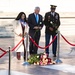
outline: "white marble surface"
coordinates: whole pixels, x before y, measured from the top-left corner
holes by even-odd
[[[58,65],[53,65],[41,66],[44,68],[52,69],[61,71],[71,73],[75,73],[75,66],[74,65],[64,64],[56,64]]]
[[[11,75],[31,75],[33,74],[29,74],[20,72],[15,71],[11,71]],[[8,75],[8,70],[0,70],[0,75]]]

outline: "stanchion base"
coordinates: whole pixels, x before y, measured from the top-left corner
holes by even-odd
[[[63,62],[59,59],[56,59],[55,62],[57,63],[61,63]]]
[[[23,66],[27,65],[31,65],[27,62],[25,62],[24,61]]]

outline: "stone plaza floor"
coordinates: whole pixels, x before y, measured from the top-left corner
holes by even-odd
[[[27,66],[23,66],[24,60],[23,62],[23,57],[21,57],[21,60],[17,60],[15,53],[16,52],[11,53],[11,72],[12,74],[10,75],[75,75],[75,47],[68,44],[61,38],[63,37],[60,37],[60,61],[61,59],[62,63],[58,64],[43,66],[37,66],[31,65]],[[8,58],[8,52],[4,57],[0,58],[0,75],[3,75],[3,73],[7,73],[8,71],[8,66],[9,62],[8,60],[9,56]],[[14,42],[14,38],[0,38],[0,48],[5,49],[3,50],[8,50],[8,48],[10,45],[12,49],[14,45],[13,46]],[[75,43],[75,36],[73,35],[69,36],[71,35],[67,35],[65,36],[68,41],[72,43]],[[40,40],[40,44],[38,45],[42,46],[45,46],[45,40],[44,35],[42,35]],[[51,49],[52,49],[50,45],[50,52],[49,58],[50,56],[53,60],[52,54],[52,50]],[[38,49],[38,53],[44,52],[44,50],[42,49]],[[0,54],[2,53],[0,50]],[[7,75],[9,74],[4,74]],[[72,49],[72,53],[71,51]]]

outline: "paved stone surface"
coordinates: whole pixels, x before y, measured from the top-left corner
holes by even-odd
[[[24,66],[22,65],[24,61],[23,62],[23,58],[22,56],[21,60],[17,60],[14,52],[12,53],[11,54],[11,69],[12,71],[16,71],[25,73],[35,75],[61,75],[59,74],[64,75],[75,75],[75,73],[65,72],[58,70],[54,69],[56,70],[53,69],[40,67],[41,66],[36,66],[32,65],[28,66]],[[61,40],[60,45],[61,43],[60,50],[60,59],[62,60],[63,64],[65,64],[74,65],[75,67],[75,57],[74,59],[75,55],[75,51],[74,51],[70,53],[72,46],[68,45],[64,40],[63,41],[61,37]],[[14,45],[14,38],[0,38],[0,39],[2,43],[0,43],[0,47],[2,47],[4,49],[8,49],[8,46],[11,45],[11,49]],[[0,70],[8,70],[8,62],[9,64],[8,59],[8,55],[7,53],[4,57],[0,58]],[[70,38],[75,36],[65,36],[70,42],[74,43],[74,39]],[[44,36],[42,36],[40,40],[40,45],[43,46],[44,46],[44,42],[43,39],[44,41]],[[50,56],[52,59],[52,54],[51,47],[50,48]],[[40,49],[39,49],[38,53],[43,52],[45,51]],[[1,55],[1,51],[0,53]]]
[[[23,57],[21,57],[21,60],[18,60],[16,59],[16,53],[15,52],[11,53],[11,69],[12,71],[23,72],[23,73],[32,74],[32,75],[75,75],[75,73],[72,72],[69,72],[69,71],[66,72],[67,71],[57,70],[57,69],[52,69],[52,68],[45,68],[40,66],[34,66],[34,65],[30,65],[30,66],[24,66],[22,65],[24,61],[23,61]],[[75,67],[75,47],[74,46],[71,46],[65,42],[62,38],[62,37],[60,37],[60,60],[62,60],[63,63],[62,64],[66,64],[69,65],[72,68],[73,65]],[[8,47],[11,46],[12,49],[14,47],[14,38],[0,38],[0,47],[3,48],[4,50],[8,50]],[[69,42],[71,42],[71,43],[75,43],[75,34],[74,33],[73,34],[71,33],[69,34],[70,31],[68,30],[68,32],[66,30],[64,31],[64,29],[63,29],[65,27],[63,26],[64,24],[61,26],[61,28],[60,28],[62,31],[61,31],[62,34],[64,34],[65,37],[66,37],[66,38]],[[0,70],[8,70],[8,64],[9,62],[8,62],[8,54],[5,55],[4,57],[0,58]],[[42,35],[40,39],[40,44],[39,44],[40,46],[45,46],[44,27],[42,31]],[[50,45],[50,55],[49,55],[53,59],[53,57],[52,57],[52,49]],[[44,52],[44,50],[41,49],[38,50],[38,53]],[[69,27],[68,29],[72,30],[72,28],[74,28],[74,25],[72,25],[73,27],[70,29],[70,27],[71,25]],[[71,49],[73,49],[72,52],[70,53]],[[0,54],[2,53],[2,51],[0,51]],[[22,53],[22,55],[24,54]],[[61,65],[60,63],[59,65]],[[66,68],[68,68],[67,66]],[[67,23],[67,20],[66,23]],[[74,29],[73,29],[74,32]],[[57,65],[57,64],[54,64]],[[63,20],[62,21],[63,22]],[[60,68],[58,67],[58,68]],[[66,28],[67,28],[67,27]],[[72,31],[71,31],[72,32]],[[66,32],[66,33],[65,32]],[[65,34],[64,33],[65,33]],[[49,65],[50,66],[50,65]],[[62,67],[61,67],[62,68]],[[64,69],[64,68],[63,69]]]

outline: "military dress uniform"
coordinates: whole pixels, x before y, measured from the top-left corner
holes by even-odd
[[[47,46],[48,45],[50,41],[50,37],[52,36],[52,40],[57,33],[57,30],[60,24],[60,18],[58,13],[57,12],[53,12],[49,11],[51,12],[47,12],[45,15],[44,23],[46,27],[45,30],[45,42],[46,40],[45,45]],[[56,53],[57,45],[57,38],[56,38],[52,45],[52,50],[54,57],[56,57]],[[51,8],[55,9],[56,7],[57,6],[51,5]],[[47,54],[49,54],[49,48],[47,48],[46,51]],[[54,30],[49,29],[52,28]]]

